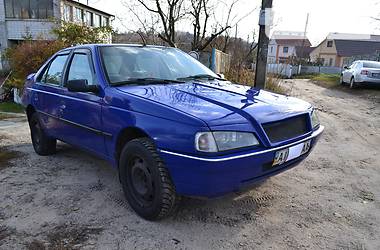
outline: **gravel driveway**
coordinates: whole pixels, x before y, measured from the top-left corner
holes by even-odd
[[[12,121],[0,121],[0,249],[202,249],[357,249],[380,249],[380,91],[351,91],[322,88],[306,80],[295,80],[284,83],[293,90],[291,94],[311,102],[320,110],[320,120],[327,127],[319,144],[310,157],[296,168],[274,177],[247,193],[231,195],[222,199],[205,201],[201,200],[185,199],[175,217],[159,222],[148,222],[138,217],[125,201],[116,172],[105,162],[66,144],[58,144],[58,154],[50,157],[39,157],[32,150],[29,132],[25,118],[17,118]]]

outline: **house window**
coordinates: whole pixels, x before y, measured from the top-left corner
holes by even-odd
[[[94,14],[93,22],[93,26],[98,27],[100,27],[100,23],[101,19],[100,21],[100,15]]]
[[[102,26],[108,26],[108,18],[103,16],[102,15],[101,20]]]
[[[68,5],[65,4],[63,10],[63,17],[64,21],[72,21],[72,6]]]
[[[83,22],[83,10],[79,8],[76,7],[75,10],[75,21],[79,22]]]
[[[286,64],[288,62],[288,58],[284,57],[280,57],[279,59],[279,63],[282,64]]]
[[[86,24],[89,26],[93,26],[93,13],[88,11],[86,13]]]
[[[333,58],[330,58],[329,61],[329,65],[327,65],[331,67],[333,64]]]
[[[53,16],[53,1],[47,0],[5,0],[5,15],[7,18],[28,19],[46,19]]]
[[[333,41],[327,41],[327,47],[333,47]]]
[[[270,49],[270,53],[273,53],[273,46],[271,46]]]
[[[283,53],[288,53],[289,49],[289,47],[283,47]]]

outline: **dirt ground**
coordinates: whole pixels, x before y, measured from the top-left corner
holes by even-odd
[[[185,199],[175,216],[160,222],[148,222],[138,217],[125,201],[116,172],[105,162],[65,144],[59,144],[58,154],[50,157],[38,157],[33,151],[26,121],[23,117],[0,121],[0,174],[0,249],[359,249],[380,249],[380,90],[345,90],[340,88],[328,89],[316,85],[306,80],[289,80],[284,83],[291,90],[291,94],[311,102],[320,110],[320,119],[326,130],[318,145],[309,158],[297,167],[273,178],[248,192],[208,201]]]

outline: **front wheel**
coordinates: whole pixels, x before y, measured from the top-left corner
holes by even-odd
[[[121,183],[127,200],[136,213],[147,220],[159,220],[172,214],[176,208],[180,198],[176,193],[175,188],[168,171],[158,153],[152,141],[147,138],[140,138],[128,142],[124,147],[121,153],[119,164],[119,170]]]
[[[56,151],[56,139],[48,137],[45,133],[41,125],[38,113],[33,113],[30,118],[29,120],[29,124],[31,133],[31,136],[33,147],[36,153],[43,156],[54,154]]]

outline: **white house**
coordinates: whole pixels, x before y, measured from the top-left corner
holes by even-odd
[[[311,46],[309,39],[300,32],[275,32],[270,40],[268,48],[268,63],[285,63],[295,58],[303,58],[308,59]]]

